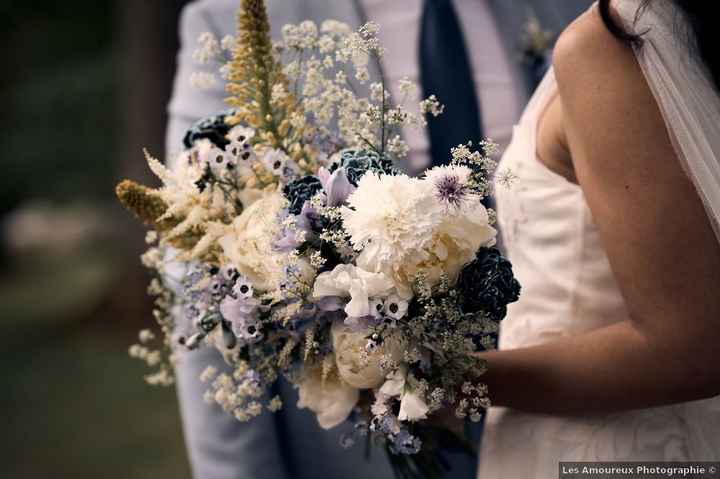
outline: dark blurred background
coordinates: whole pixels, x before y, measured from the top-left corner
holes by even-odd
[[[113,200],[114,183],[126,177],[152,184],[141,153],[142,146],[162,157],[166,106],[170,93],[177,43],[177,19],[185,0],[79,0],[71,1],[0,1],[2,75],[0,79],[0,232],[0,377],[3,384],[0,400],[3,431],[0,440],[2,478],[189,478],[174,389],[149,387],[142,382],[146,367],[126,354],[139,329],[152,324],[149,299],[144,295],[147,278],[137,258],[143,248],[143,231]]]

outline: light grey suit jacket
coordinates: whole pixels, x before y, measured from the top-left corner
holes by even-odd
[[[202,398],[205,387],[198,379],[205,366],[211,364],[221,369],[228,369],[215,351],[208,349],[186,355],[177,367],[177,386],[186,441],[194,477],[198,479],[234,479],[337,478],[370,477],[374,479],[390,479],[393,475],[383,450],[373,446],[368,461],[363,443],[345,451],[339,447],[340,435],[349,431],[349,424],[327,431],[321,431],[312,412],[296,409],[297,395],[287,383],[282,382],[274,393],[279,393],[287,407],[275,415],[266,413],[248,423],[240,423],[216,406],[207,405]],[[225,94],[220,85],[210,91],[191,88],[188,80],[191,72],[202,70],[191,58],[198,36],[207,30],[220,37],[235,32],[235,15],[239,0],[199,0],[188,5],[183,12],[180,25],[181,43],[172,98],[168,108],[167,149],[170,158],[182,149],[182,139],[186,130],[197,120],[225,109],[223,101]],[[535,85],[536,73],[520,60],[520,46],[521,30],[531,12],[537,16],[544,28],[558,32],[591,4],[590,0],[489,0],[503,36],[507,52],[513,57],[516,73],[525,80],[519,95],[526,99]],[[266,0],[274,36],[278,34],[281,25],[309,19],[319,22],[331,18],[356,26],[365,21],[359,0]],[[451,458],[453,469],[448,477],[474,477],[475,464],[460,455]],[[213,71],[214,66],[206,66],[207,71]]]

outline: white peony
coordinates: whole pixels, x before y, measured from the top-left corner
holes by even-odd
[[[230,231],[218,240],[223,252],[230,262],[234,264],[240,273],[248,279],[256,290],[263,292],[277,288],[278,283],[281,276],[283,256],[272,249],[272,243],[277,233],[279,227],[276,219],[285,202],[280,192],[272,192],[255,202],[243,211],[241,215],[237,217],[229,227]]]
[[[386,376],[386,371],[380,366],[384,356],[395,363],[402,360],[403,352],[400,344],[392,337],[385,338],[383,344],[370,352],[366,351],[367,339],[367,332],[358,331],[340,321],[335,321],[332,326],[331,334],[336,363],[340,377],[350,385],[359,389],[372,389],[381,386]]]
[[[388,296],[394,289],[394,282],[384,274],[368,272],[349,264],[340,264],[331,271],[322,273],[315,279],[313,290],[313,297],[317,299],[327,297],[352,298],[345,308],[346,315],[351,318],[363,317],[370,315],[370,297]]]
[[[481,246],[489,246],[494,244],[497,232],[489,223],[487,211],[479,201],[473,207],[460,210],[449,210],[433,233],[431,244],[427,249],[429,255],[414,262],[409,262],[400,269],[400,274],[410,280],[421,270],[426,274],[430,283],[435,284],[444,273],[454,282],[463,266],[474,258],[477,251]]]
[[[487,212],[477,197],[471,197],[464,208],[449,208],[438,195],[433,179],[417,179],[402,175],[377,175],[370,173],[362,176],[357,188],[348,198],[348,206],[342,210],[343,223],[354,247],[361,251],[356,262],[358,267],[370,272],[383,273],[392,279],[400,295],[405,298],[412,297],[412,282],[419,271],[427,272],[431,283],[435,283],[444,272],[454,281],[462,266],[473,258],[479,247],[493,243],[497,231],[490,226]],[[464,177],[465,171],[459,168],[454,174]]]
[[[359,390],[352,387],[335,374],[330,374],[323,379],[322,366],[306,366],[302,373],[302,379],[299,384],[299,399],[297,404],[298,408],[307,408],[315,412],[319,425],[324,429],[330,429],[342,423],[350,414],[357,403],[359,396]]]
[[[421,180],[403,175],[377,175],[373,173],[367,173],[359,180],[357,189],[347,198],[349,207],[343,208],[342,215],[344,227],[351,237],[351,241],[354,247],[372,252],[374,262],[379,263],[385,261],[396,262],[410,252],[420,250],[429,242],[432,230],[441,221],[443,212],[433,197],[430,184]]]
[[[411,296],[410,282],[397,273],[408,261],[415,261],[428,257],[426,250],[432,239],[432,232],[442,219],[443,210],[433,196],[430,184],[421,180],[403,175],[377,175],[369,172],[361,178],[355,191],[348,197],[348,206],[342,210],[343,224],[354,247],[362,252],[357,261],[358,266],[371,272],[384,272],[396,280],[399,284],[401,296],[407,297]]]

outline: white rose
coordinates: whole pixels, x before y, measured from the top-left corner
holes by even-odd
[[[302,379],[299,385],[299,399],[297,404],[298,408],[307,408],[315,412],[319,425],[324,429],[330,429],[345,421],[359,400],[359,391],[346,383],[335,374],[329,374],[323,382],[321,365],[303,368]]]
[[[218,241],[228,259],[235,265],[240,273],[249,279],[255,289],[261,291],[275,289],[281,272],[282,256],[273,250],[272,242],[278,232],[277,216],[284,204],[284,199],[279,192],[273,192],[258,200],[248,207],[235,219],[230,227],[230,232],[221,237]]]
[[[367,333],[354,330],[339,320],[332,324],[331,333],[333,348],[340,377],[349,384],[360,389],[371,389],[379,387],[385,379],[386,373],[381,367],[380,363],[383,356],[388,354],[393,361],[400,361],[402,357],[402,350],[397,341],[392,338],[386,338],[382,345],[371,352],[366,352],[367,338]]]

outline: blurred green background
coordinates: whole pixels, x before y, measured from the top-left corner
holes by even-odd
[[[169,98],[177,46],[177,20],[185,0],[77,0],[72,2],[39,1],[1,1],[2,38],[0,45],[4,65],[0,77],[0,149],[3,167],[0,175],[0,375],[4,384],[0,404],[4,429],[0,443],[3,478],[189,478],[174,388],[151,388],[142,381],[146,366],[128,357],[127,350],[140,328],[151,325],[150,303],[144,292],[147,279],[137,257],[143,248],[143,231],[114,203],[113,184],[125,177],[151,183],[140,150],[144,146],[161,156],[165,122],[165,106]]]

